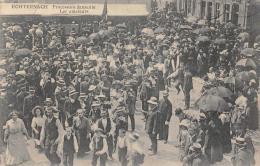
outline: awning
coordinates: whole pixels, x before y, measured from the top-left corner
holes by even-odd
[[[108,4],[108,16],[145,16],[149,15],[149,13],[145,4]]]

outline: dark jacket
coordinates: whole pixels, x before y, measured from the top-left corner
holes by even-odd
[[[156,107],[152,110],[150,110],[151,112],[148,116],[146,123],[146,132],[149,134],[155,133],[156,134],[158,133],[159,121],[159,114],[158,107]]]
[[[172,114],[172,106],[171,102],[167,99],[166,101],[163,99],[159,101],[159,110],[163,119],[167,121],[170,121]]]
[[[107,133],[108,135],[111,130],[111,126],[112,128],[111,123],[111,122],[110,118],[107,118],[107,124],[105,129],[104,126],[102,122],[102,118],[100,119],[99,119],[97,123],[98,127],[99,128],[103,129],[105,136]]]
[[[193,85],[192,76],[191,72],[184,71],[186,72],[184,72],[184,76],[183,91],[189,92],[192,88],[193,90]]]
[[[30,93],[28,96],[24,98],[23,111],[23,115],[27,117],[27,116],[31,116],[32,114],[32,109],[36,106],[40,104],[40,100],[38,96],[32,96]]]

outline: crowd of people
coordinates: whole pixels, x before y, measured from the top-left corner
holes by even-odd
[[[137,166],[142,164],[145,158],[144,149],[139,143],[139,135],[135,130],[136,103],[140,101],[141,105],[145,129],[151,142],[150,155],[157,155],[157,139],[162,140],[167,144],[169,132],[169,126],[173,108],[177,108],[174,113],[180,120],[178,139],[178,147],[180,151],[180,160],[184,165],[195,166],[208,165],[223,160],[223,153],[230,153],[232,149],[231,139],[235,138],[232,161],[234,166],[254,166],[254,149],[251,138],[247,134],[247,130],[256,130],[258,126],[257,99],[258,78],[255,70],[257,66],[253,59],[258,43],[253,44],[255,48],[248,48],[249,34],[241,28],[230,23],[221,24],[217,19],[214,24],[178,14],[168,6],[162,10],[154,10],[146,20],[135,27],[135,33],[128,32],[128,27],[124,23],[116,25],[109,21],[97,21],[80,25],[79,29],[72,28],[70,33],[66,35],[62,24],[55,22],[14,23],[10,22],[2,24],[5,48],[15,51],[6,60],[6,67],[3,80],[6,101],[11,113],[5,126],[4,141],[7,145],[5,158],[7,166],[20,164],[30,159],[24,136],[34,138],[36,148],[43,151],[52,165],[58,165],[62,162],[66,165],[72,166],[75,152],[80,157],[84,157],[88,151],[92,151],[92,165],[106,165],[107,159],[114,160],[113,154],[118,151],[118,159],[122,166],[129,165]],[[194,108],[190,103],[190,93],[193,88],[193,81],[194,76],[203,78],[204,82],[201,96],[195,103]],[[168,97],[173,82],[178,94],[182,91],[185,98],[185,107],[181,108]],[[200,112],[199,116],[190,116],[190,110],[195,108]],[[59,152],[59,145],[62,152],[62,158]]]

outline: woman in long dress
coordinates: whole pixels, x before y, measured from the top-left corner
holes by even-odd
[[[36,149],[37,147],[40,151],[41,149],[41,148],[39,144],[40,138],[40,134],[42,129],[42,125],[43,126],[46,119],[47,118],[43,116],[43,111],[42,107],[38,106],[36,106],[32,111],[33,116],[34,116],[32,120],[32,124],[31,125],[33,133],[33,137],[35,142]]]
[[[30,156],[26,146],[26,141],[25,136],[26,136],[28,140],[29,136],[25,127],[24,122],[20,119],[18,118],[18,114],[16,111],[12,111],[10,115],[11,119],[7,121],[6,126],[5,134],[4,138],[4,142],[7,143],[6,154],[6,165],[17,165],[27,161],[30,160]]]

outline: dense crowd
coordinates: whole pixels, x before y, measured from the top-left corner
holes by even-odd
[[[84,157],[88,151],[92,151],[92,165],[97,165],[97,159],[101,165],[106,165],[106,159],[114,160],[113,155],[117,150],[119,160],[122,166],[129,165],[137,166],[144,162],[144,148],[138,143],[139,135],[135,130],[136,102],[141,103],[144,125],[151,142],[150,155],[157,155],[157,136],[167,144],[169,131],[169,123],[171,119],[173,107],[177,108],[174,113],[180,120],[178,139],[178,147],[180,151],[180,159],[184,165],[195,166],[209,165],[222,160],[224,153],[230,153],[232,149],[231,139],[235,138],[235,145],[232,159],[233,165],[240,166],[254,165],[254,149],[251,138],[246,134],[250,130],[256,130],[258,123],[257,97],[258,79],[256,72],[257,64],[253,61],[259,43],[254,43],[254,48],[248,48],[249,34],[240,27],[234,25],[230,22],[223,24],[217,20],[213,23],[181,15],[167,7],[162,10],[154,10],[147,19],[136,27],[134,33],[128,32],[126,23],[115,25],[111,22],[102,20],[84,24],[80,23],[80,30],[75,28],[77,24],[73,22],[71,31],[67,36],[62,24],[56,22],[12,23],[2,23],[2,29],[5,47],[13,51],[6,60],[5,70],[1,69],[2,80],[1,85],[5,92],[5,97],[11,113],[5,127],[4,141],[7,145],[5,158],[7,165],[15,165],[31,159],[25,145],[24,134],[27,138],[34,137],[35,147],[44,152],[51,165],[73,165],[74,153],[79,157]],[[201,96],[190,109],[190,92],[193,88],[193,77],[203,78],[204,82]],[[185,108],[180,108],[167,97],[173,82],[178,94],[182,91],[185,97]],[[191,116],[192,109],[197,109],[198,116]],[[131,126],[127,125],[129,118]]]

